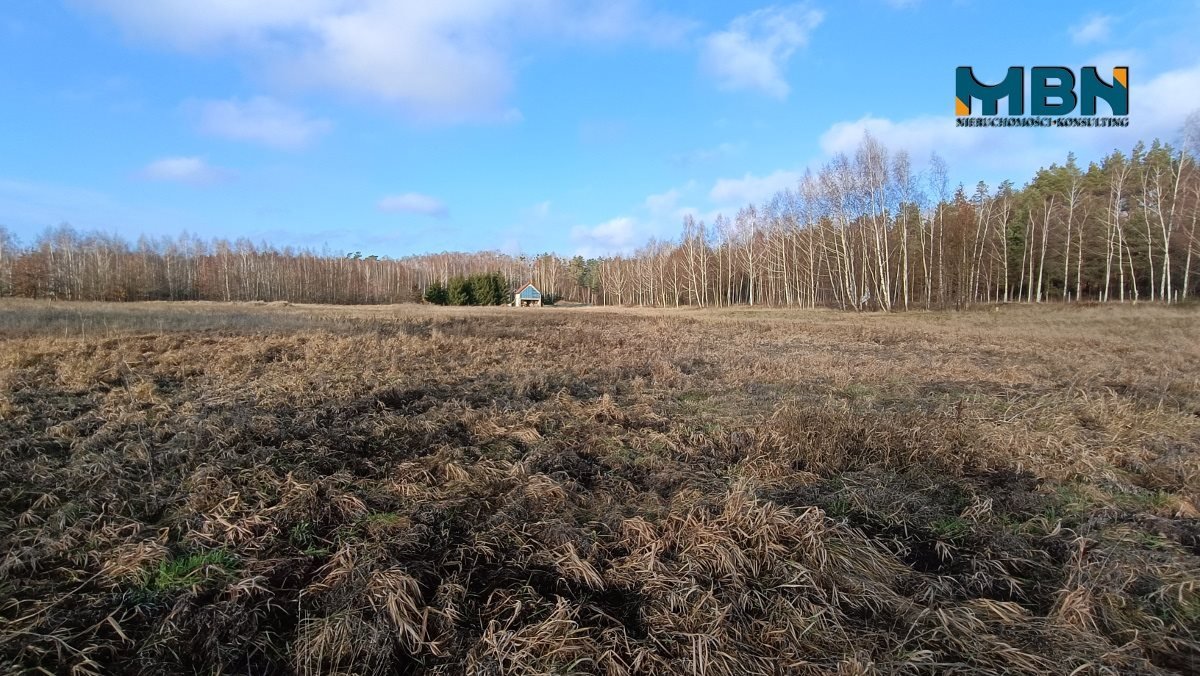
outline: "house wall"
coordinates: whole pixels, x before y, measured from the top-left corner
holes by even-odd
[[[542,306],[542,297],[540,292],[532,288],[524,288],[521,292],[514,295],[514,305],[519,307],[525,304],[529,304],[537,306]]]

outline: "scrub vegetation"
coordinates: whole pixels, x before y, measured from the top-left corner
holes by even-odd
[[[508,309],[394,306],[356,308],[206,303],[81,304],[10,300],[0,304],[0,672],[62,673],[799,674],[1168,674],[1200,671],[1200,315],[1191,307],[1005,307],[960,313],[859,314],[818,310]]]

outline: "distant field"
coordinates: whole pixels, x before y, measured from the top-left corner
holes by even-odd
[[[340,307],[196,303],[86,304],[0,301],[0,672],[101,673],[871,674],[876,673],[1144,674],[1200,672],[1200,313],[1195,307],[1012,307],[963,313],[853,314],[828,311]]]

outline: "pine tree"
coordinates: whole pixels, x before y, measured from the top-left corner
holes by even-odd
[[[494,305],[493,294],[491,286],[491,279],[490,275],[482,274],[471,275],[468,279],[474,304],[479,305]]]
[[[437,281],[430,283],[426,289],[424,296],[424,300],[429,303],[439,305],[446,305],[449,301],[447,288]]]
[[[503,276],[499,273],[492,273],[489,277],[493,305],[505,305],[508,301],[507,285]]]
[[[468,280],[462,277],[454,277],[450,279],[447,293],[449,305],[462,306],[474,304],[471,286]]]

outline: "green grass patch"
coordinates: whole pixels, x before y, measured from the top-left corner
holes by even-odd
[[[963,519],[956,517],[948,517],[932,521],[929,526],[932,531],[941,539],[951,540],[963,537],[971,531],[971,524]]]
[[[408,520],[399,514],[394,512],[379,512],[366,515],[363,519],[364,524],[369,528],[387,528],[397,526],[404,523]]]
[[[175,558],[159,563],[156,567],[146,572],[144,586],[149,591],[165,593],[194,588],[212,580],[229,578],[237,567],[238,561],[234,555],[223,549],[216,549]]]
[[[831,517],[844,517],[849,515],[853,510],[851,502],[848,498],[839,495],[828,501],[824,506],[826,514]]]
[[[316,539],[313,529],[313,524],[308,521],[303,521],[295,524],[288,530],[288,538],[290,542],[299,547],[303,548],[312,546]]]
[[[1175,503],[1175,498],[1171,493],[1160,490],[1144,490],[1135,488],[1130,490],[1119,490],[1107,489],[1093,484],[1074,482],[1059,486],[1056,491],[1061,503],[1062,511],[1068,514],[1086,515],[1095,510],[1107,507],[1115,507],[1127,512],[1140,513],[1156,513],[1168,512]]]
[[[376,512],[365,515],[361,521],[363,528],[367,534],[376,537],[408,528],[411,524],[409,518],[396,512]]]
[[[1167,492],[1160,490],[1156,491],[1146,491],[1122,493],[1115,494],[1113,497],[1118,506],[1128,511],[1154,513],[1169,511],[1174,502],[1173,496]]]

